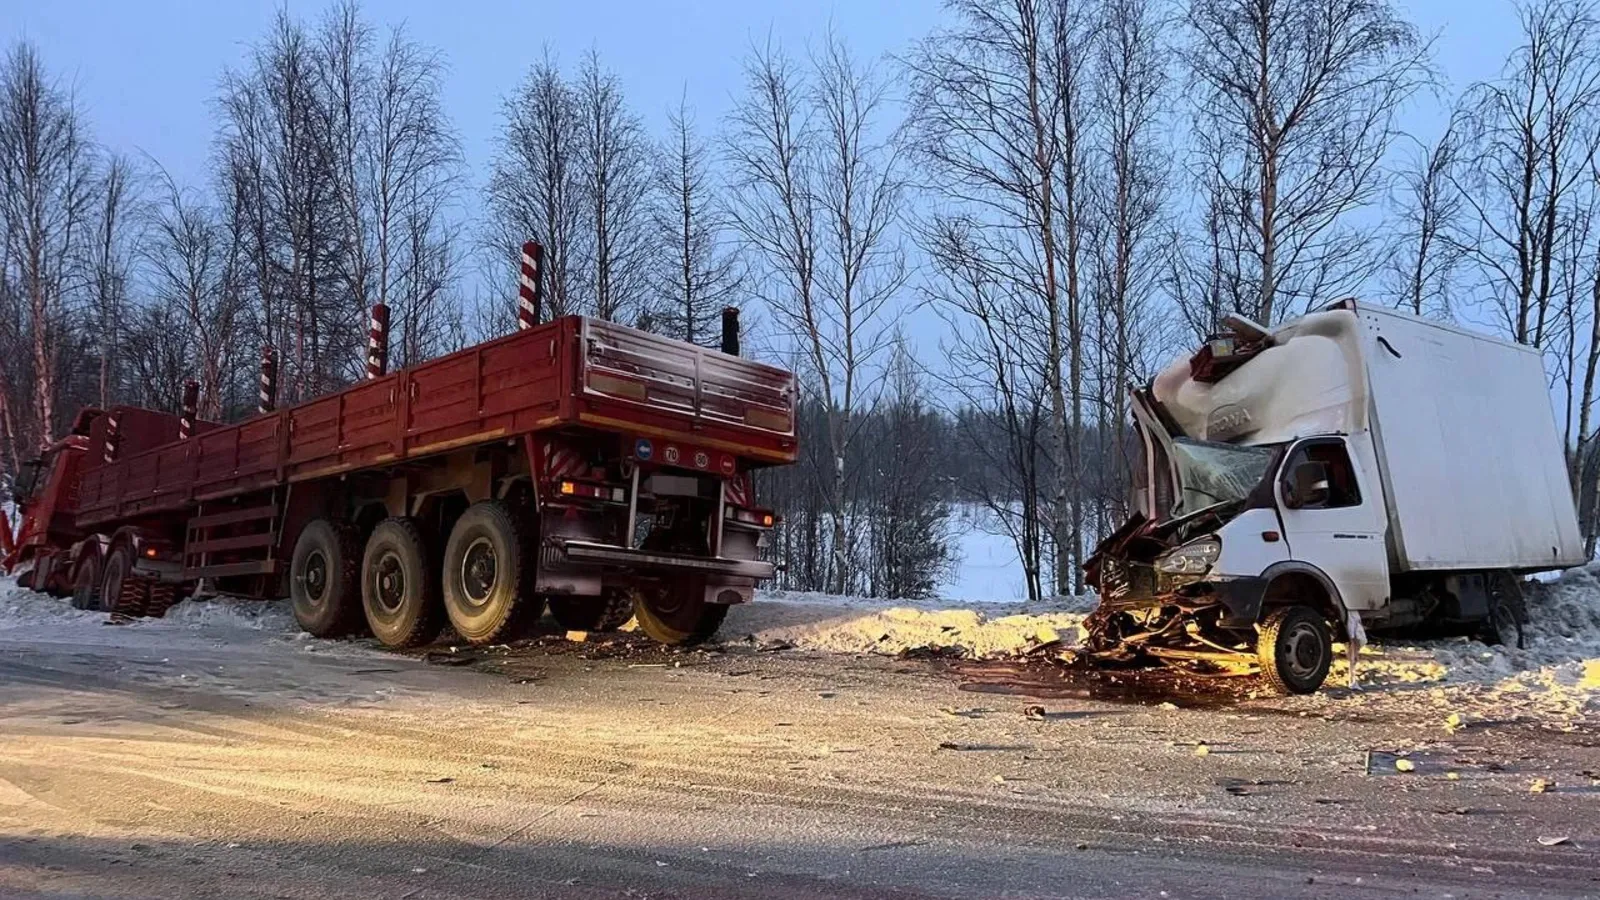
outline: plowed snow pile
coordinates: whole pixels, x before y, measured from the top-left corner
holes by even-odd
[[[1569,570],[1549,583],[1528,583],[1524,589],[1530,622],[1526,629],[1526,649],[1504,646],[1490,646],[1469,638],[1416,642],[1378,642],[1362,651],[1359,670],[1364,686],[1397,691],[1427,687],[1435,701],[1468,703],[1481,714],[1509,717],[1524,712],[1541,717],[1585,718],[1600,714],[1600,562],[1585,567]],[[1331,680],[1343,684],[1345,674],[1342,653]]]
[[[1076,641],[1079,623],[1092,602],[1025,608],[1015,604],[985,603],[962,605],[939,601],[884,601],[804,593],[771,592],[760,595],[755,603],[733,609],[719,634],[725,641],[747,636],[762,644],[783,643],[807,649],[849,653],[873,653],[891,655],[920,650],[951,650],[973,659],[1016,656],[1043,645],[1058,641],[1069,644]]]

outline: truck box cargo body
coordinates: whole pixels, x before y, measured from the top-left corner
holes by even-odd
[[[1227,663],[1229,654],[1255,653],[1264,672],[1277,664],[1273,648],[1250,647],[1251,640],[1281,638],[1283,618],[1294,607],[1294,632],[1313,650],[1331,637],[1329,622],[1342,631],[1424,625],[1481,627],[1488,637],[1519,639],[1522,614],[1517,579],[1524,574],[1576,565],[1585,559],[1562,444],[1538,351],[1349,299],[1271,330],[1238,318],[1191,357],[1174,362],[1133,398],[1145,455],[1136,517],[1099,547],[1088,565],[1103,602],[1092,619],[1103,652],[1124,655],[1133,640],[1140,653],[1188,663]],[[1328,659],[1307,649],[1306,660],[1322,660],[1301,677],[1267,672],[1290,690],[1320,682]]]
[[[773,573],[758,551],[775,517],[753,504],[751,472],[796,459],[793,375],[782,370],[611,323],[571,315],[237,424],[194,423],[190,438],[178,441],[177,417],[130,408],[86,412],[55,468],[75,474],[70,486],[75,534],[60,534],[50,549],[40,589],[73,592],[81,605],[127,606],[204,578],[231,592],[267,597],[288,591],[307,630],[331,633],[356,629],[361,612],[401,620],[387,633],[374,622],[373,631],[391,644],[415,643],[442,618],[431,613],[438,594],[463,637],[489,639],[503,634],[514,598],[524,618],[547,601],[564,623],[585,629],[614,620],[637,601],[653,608],[655,632],[677,640],[704,638],[730,602],[748,601],[755,582]],[[379,537],[380,560],[367,559]]]

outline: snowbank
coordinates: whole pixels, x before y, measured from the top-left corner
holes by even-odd
[[[1487,714],[1512,715],[1520,711],[1577,718],[1600,712],[1600,562],[1565,572],[1548,582],[1534,582],[1524,586],[1530,623],[1525,630],[1526,649],[1486,645],[1469,637],[1420,642],[1377,643],[1362,650],[1358,672],[1368,688],[1434,687],[1434,699],[1447,699],[1441,689],[1450,689],[1448,699],[1465,702]],[[1339,682],[1345,681],[1343,656],[1332,677]]]
[[[947,601],[886,601],[793,592],[762,592],[752,604],[733,608],[720,634],[723,640],[747,639],[762,644],[788,644],[800,648],[833,652],[895,654],[923,650],[952,650],[973,658],[1011,657],[1056,641],[1074,643],[1088,602],[1026,609],[1016,604],[986,603],[969,606]]]
[[[138,632],[207,629],[244,629],[269,633],[290,633],[298,630],[286,603],[257,601],[231,598],[211,598],[204,600],[186,600],[174,606],[161,619],[137,619],[126,622],[120,627]],[[12,637],[37,634],[41,636],[92,633],[108,622],[110,616],[103,612],[74,609],[66,599],[52,597],[19,587],[13,577],[0,577],[0,633]]]

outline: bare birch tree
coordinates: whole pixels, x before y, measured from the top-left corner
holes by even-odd
[[[1388,286],[1393,302],[1419,316],[1450,317],[1456,275],[1462,259],[1463,246],[1456,233],[1463,210],[1463,199],[1452,182],[1456,178],[1458,138],[1452,126],[1432,144],[1417,144],[1416,153],[1399,169],[1395,215],[1397,231],[1393,252],[1386,264]]]
[[[726,157],[730,172],[733,222],[763,272],[755,287],[764,294],[773,318],[802,355],[817,401],[826,411],[826,457],[813,457],[829,524],[829,590],[842,593],[858,586],[863,571],[852,537],[850,446],[859,424],[856,419],[874,360],[887,345],[883,318],[908,276],[904,256],[893,230],[904,202],[902,170],[884,121],[887,116],[885,86],[877,71],[855,60],[841,41],[829,35],[804,67],[772,44],[752,51],[745,59],[745,90],[728,122]]]
[[[1083,313],[1080,257],[1086,216],[1084,164],[1087,153],[1087,69],[1093,22],[1068,4],[1019,0],[998,4],[967,0],[948,0],[946,7],[956,22],[921,42],[905,62],[912,79],[912,142],[933,192],[969,211],[968,220],[997,234],[984,251],[1015,289],[1035,296],[1034,325],[1045,338],[1035,361],[1048,396],[1051,468],[1049,537],[1056,556],[1052,582],[1057,593],[1071,591],[1077,577],[1073,563],[1081,548],[1080,456],[1076,438],[1082,427],[1082,343]]]
[[[659,243],[666,248],[658,279],[662,304],[658,312],[661,332],[694,343],[714,347],[719,335],[717,320],[721,307],[738,304],[742,282],[739,261],[725,234],[728,229],[726,208],[712,181],[710,149],[698,134],[688,104],[683,101],[668,115],[668,135],[659,152],[655,180],[655,222]]]
[[[650,152],[641,121],[626,105],[617,75],[603,67],[596,50],[591,49],[580,66],[575,90],[579,137],[577,162],[584,209],[587,215],[585,232],[592,275],[586,307],[602,319],[634,322],[651,312],[652,250],[650,238]]]
[[[563,78],[558,62],[547,50],[543,58],[533,66],[521,87],[502,104],[503,130],[498,138],[488,194],[495,229],[484,242],[493,249],[493,265],[504,270],[509,284],[523,241],[532,238],[544,243],[545,301],[549,318],[579,310],[575,291],[584,279],[583,260],[577,252],[583,220],[577,154],[580,130],[575,93]],[[494,316],[493,321],[504,321],[506,330],[514,323],[509,317]]]
[[[93,189],[94,197],[93,239],[88,252],[89,297],[93,339],[98,351],[97,401],[101,408],[109,408],[115,398],[118,375],[118,357],[124,334],[124,319],[136,263],[140,250],[141,222],[136,176],[130,161],[121,155],[111,154],[104,159]]]
[[[1508,334],[1519,342],[1543,347],[1558,310],[1555,273],[1576,192],[1584,185],[1599,148],[1593,123],[1600,110],[1600,35],[1593,5],[1575,0],[1547,0],[1518,7],[1523,39],[1498,79],[1471,86],[1462,105],[1463,145],[1469,148],[1452,180],[1469,212],[1457,242],[1476,268]]]
[[[1246,314],[1268,325],[1317,301],[1355,290],[1376,269],[1370,230],[1350,215],[1376,202],[1385,187],[1383,161],[1397,134],[1395,112],[1426,81],[1428,45],[1386,0],[1190,0],[1186,16],[1188,39],[1182,52],[1196,86],[1194,139],[1207,174],[1234,202],[1222,207],[1233,218],[1249,264]]]
[[[1096,46],[1093,83],[1097,86],[1094,102],[1100,111],[1094,136],[1097,152],[1094,203],[1101,239],[1094,259],[1097,369],[1098,470],[1102,478],[1094,496],[1100,534],[1126,517],[1131,467],[1127,392],[1147,363],[1145,354],[1153,348],[1160,314],[1155,304],[1167,256],[1162,245],[1167,229],[1170,154],[1163,131],[1169,76],[1166,62],[1167,24],[1162,8],[1152,0],[1106,0]]]
[[[0,361],[6,384],[13,389],[32,383],[27,430],[35,446],[46,446],[54,436],[59,377],[68,334],[68,298],[82,279],[80,261],[92,236],[93,198],[92,153],[73,94],[51,79],[32,44],[18,43],[8,52],[0,69],[0,223],[4,228],[5,268],[21,302],[16,327],[22,358],[7,353]]]

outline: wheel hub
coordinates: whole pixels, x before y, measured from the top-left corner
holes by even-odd
[[[312,553],[307,559],[305,573],[305,586],[307,598],[314,604],[320,605],[325,598],[328,586],[327,567],[327,560],[320,550]]]
[[[399,611],[403,602],[405,591],[405,578],[398,556],[391,552],[383,554],[375,568],[375,592],[378,603],[387,612],[394,613]]]
[[[1315,673],[1321,664],[1324,651],[1313,627],[1304,623],[1299,623],[1284,637],[1286,649],[1285,660],[1289,669],[1299,677],[1309,677]]]
[[[462,559],[461,580],[464,596],[472,605],[481,606],[488,601],[494,590],[497,578],[497,559],[493,545],[488,539],[480,537],[469,546]]]

